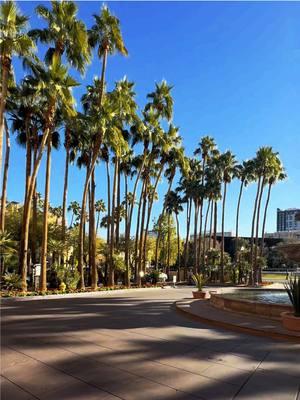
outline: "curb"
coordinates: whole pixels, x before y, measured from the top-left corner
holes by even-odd
[[[246,327],[244,327],[230,323],[218,320],[206,318],[188,311],[181,306],[188,304],[182,302],[182,300],[175,302],[176,311],[181,314],[190,319],[212,326],[232,331],[237,332],[263,337],[269,338],[277,340],[283,340],[292,342],[296,343],[300,343],[300,336],[294,336],[291,332],[291,334],[280,333],[267,331],[262,329],[258,329]],[[207,301],[205,300],[196,300],[199,301]]]
[[[1,297],[1,302],[14,302],[23,301],[42,300],[63,299],[67,298],[88,297],[101,297],[106,295],[110,296],[117,295],[123,293],[139,291],[147,291],[151,290],[162,289],[161,287],[153,287],[149,288],[140,288],[108,290],[90,291],[74,293],[58,294],[39,295],[31,296],[25,296],[5,297]]]

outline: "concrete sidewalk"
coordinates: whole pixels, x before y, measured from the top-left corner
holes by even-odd
[[[203,324],[189,320],[175,312],[174,301],[191,296],[191,288],[135,291],[104,295],[29,301],[2,302],[2,344],[1,391],[3,400],[20,400],[24,399],[57,400],[126,399],[130,400],[207,399],[215,400],[238,399],[296,400],[299,395],[300,369],[300,345],[280,342],[212,328]]]

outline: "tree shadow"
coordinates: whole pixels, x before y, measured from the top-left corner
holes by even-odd
[[[3,306],[2,317],[2,343],[8,355],[8,364],[1,366],[5,377],[39,398],[75,399],[89,399],[81,392],[92,388],[103,396],[109,393],[123,399],[187,399],[194,398],[220,400],[236,398],[240,399],[281,398],[295,398],[300,376],[300,350],[298,345],[261,338],[210,327],[177,314],[173,308],[174,296],[172,292],[151,293],[134,296],[130,294],[114,297],[81,297],[45,300],[5,302]],[[56,387],[46,385],[45,393],[40,394],[38,385],[22,378],[23,371],[14,372],[18,363],[50,382],[57,379],[55,373],[74,380],[67,388],[58,382]],[[17,360],[12,366],[10,360]]]

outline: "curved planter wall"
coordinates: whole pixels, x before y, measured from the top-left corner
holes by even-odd
[[[292,311],[292,306],[266,303],[258,302],[250,300],[226,298],[221,294],[215,294],[211,293],[210,303],[215,307],[221,309],[258,315],[265,317],[277,319],[281,319],[280,316],[282,312]]]

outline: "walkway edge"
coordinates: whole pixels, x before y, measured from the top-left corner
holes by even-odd
[[[133,292],[147,291],[161,289],[163,288],[159,287],[143,288],[139,288],[107,290],[89,291],[73,293],[57,294],[40,295],[28,296],[2,297],[1,298],[1,303],[7,302],[22,301],[44,300],[61,299],[69,298],[86,297],[101,297],[106,295],[111,296],[118,295],[122,293]]]
[[[246,327],[238,325],[223,321],[223,320],[204,317],[191,311],[190,304],[197,302],[205,302],[208,300],[194,300],[192,299],[188,301],[186,300],[180,300],[175,302],[176,310],[178,312],[193,320],[212,326],[229,330],[236,332],[248,334],[256,336],[265,337],[277,340],[282,340],[300,343],[300,337],[292,334],[294,333],[280,333],[267,331],[263,329]],[[236,315],[240,315],[241,319],[244,315],[235,313]]]

